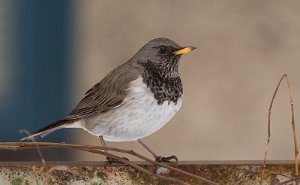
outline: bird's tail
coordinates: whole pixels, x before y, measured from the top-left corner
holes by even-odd
[[[43,137],[52,132],[59,129],[64,128],[64,125],[70,122],[71,121],[66,119],[62,119],[60,120],[59,120],[43,128],[28,136],[21,139],[21,141],[26,140],[30,140],[28,139],[39,137],[37,136]]]

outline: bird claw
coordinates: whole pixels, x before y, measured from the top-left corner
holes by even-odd
[[[174,162],[170,160],[175,160],[174,163],[177,164],[178,164],[178,160],[177,156],[173,155],[172,156],[166,157],[157,156],[155,157],[155,161],[160,162],[167,162],[169,163]]]
[[[110,164],[114,163],[118,164],[122,164],[124,163],[120,161],[109,156],[107,156],[106,159],[109,165]],[[129,161],[129,159],[125,157],[121,157],[124,159],[128,161]]]

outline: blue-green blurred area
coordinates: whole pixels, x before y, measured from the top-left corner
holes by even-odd
[[[65,115],[70,110],[69,103],[71,93],[70,91],[69,70],[71,65],[69,48],[70,42],[72,4],[70,0],[46,0],[40,1],[36,0],[16,1],[2,0],[0,3],[0,122],[1,126],[0,133],[0,141],[16,141],[27,135],[23,133],[19,133],[19,130],[25,129],[32,132],[41,128]],[[32,155],[27,152],[21,155],[14,153],[0,153],[0,160],[6,159],[17,160],[25,158]],[[52,141],[68,141],[67,131],[60,131],[50,135],[46,138]],[[59,159],[64,159],[63,154]],[[52,155],[53,158],[58,155]]]

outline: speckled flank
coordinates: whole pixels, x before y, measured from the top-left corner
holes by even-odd
[[[71,166],[66,164],[53,164],[49,163],[47,167],[44,168],[35,164],[25,163],[27,164],[16,163],[9,165],[0,165],[0,185],[34,185],[38,184],[69,185],[153,185],[167,185],[171,183],[159,181],[150,176],[140,172],[128,166],[120,165],[111,166],[105,165],[99,165],[99,162],[92,162],[90,163],[78,163]],[[194,164],[182,164],[177,167],[181,169],[213,181],[222,185],[260,185],[260,176],[262,168],[261,165],[253,164],[249,165],[245,164],[216,164]],[[266,185],[276,181],[281,182],[288,179],[293,173],[293,164],[268,164],[266,170],[266,178],[262,183],[262,185]],[[144,164],[141,166],[155,173],[172,177],[177,178],[192,185],[201,185],[202,183],[197,180],[162,168]]]

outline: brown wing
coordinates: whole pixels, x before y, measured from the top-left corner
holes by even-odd
[[[97,113],[105,112],[111,109],[119,106],[123,103],[124,95],[120,95],[113,93],[107,94],[101,93],[103,94],[97,95],[89,94],[84,97],[78,105],[66,118],[69,119],[77,119],[91,116]]]
[[[123,101],[127,94],[127,89],[130,82],[134,80],[140,75],[140,71],[138,68],[134,68],[134,66],[129,67],[129,66],[125,64],[120,66],[107,75],[103,80],[95,85],[89,90],[86,92],[85,97],[81,100],[77,106],[66,118],[71,120],[83,118],[91,116],[96,114],[105,112],[122,105]]]

